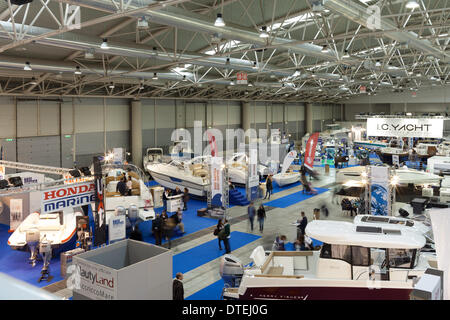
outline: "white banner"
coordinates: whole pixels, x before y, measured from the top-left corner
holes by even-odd
[[[249,188],[255,187],[259,185],[259,179],[257,167],[258,162],[257,158],[258,154],[258,150],[255,148],[250,148],[249,153],[249,164],[248,168],[249,172],[249,179],[248,184]]]
[[[5,167],[1,165],[0,166],[0,180],[3,180],[6,174]]]
[[[96,300],[113,300],[117,299],[117,279],[111,269],[94,263],[90,263],[80,260],[75,255],[73,259],[74,269],[75,269],[71,276],[72,282],[74,282],[73,291],[86,297]]]
[[[41,214],[60,211],[66,208],[83,206],[95,202],[95,184],[93,181],[91,182],[76,184],[66,185],[42,191],[41,196]]]
[[[113,148],[114,162],[115,163],[122,163],[124,159],[123,158],[123,148]]]
[[[370,211],[372,215],[389,215],[389,208],[390,204],[389,195],[390,197],[389,182],[390,178],[389,167],[377,166],[370,166],[370,191],[371,207]]]
[[[222,206],[223,201],[222,196],[222,192],[223,188],[222,183],[223,158],[219,157],[211,157],[211,200],[213,205]]]
[[[290,151],[286,156],[283,163],[282,172],[281,172],[282,174],[285,173],[292,163],[297,156],[297,152],[294,150],[292,151]]]
[[[23,220],[23,204],[22,199],[11,199],[10,202],[10,230],[15,230],[19,227]]]
[[[120,216],[113,216],[110,218],[109,225],[109,243],[110,243],[127,238],[126,237],[126,218],[125,214]]]
[[[429,119],[407,118],[367,118],[367,136],[399,137],[435,138],[443,138],[443,119]]]

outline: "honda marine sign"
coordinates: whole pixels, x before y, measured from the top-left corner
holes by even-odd
[[[443,119],[429,119],[407,118],[367,118],[367,135],[370,136],[395,137],[405,137],[428,138],[443,138]]]

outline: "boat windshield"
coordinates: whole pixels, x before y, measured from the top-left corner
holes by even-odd
[[[413,250],[409,249],[389,249],[389,267],[396,268],[405,268],[409,269],[414,267],[413,262],[416,263],[417,259],[415,259],[416,254],[416,250],[414,248]]]

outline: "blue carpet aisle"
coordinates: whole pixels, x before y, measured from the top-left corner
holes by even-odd
[[[302,201],[310,198],[316,196],[314,195],[309,195],[305,193],[302,192],[304,191],[300,191],[295,193],[264,203],[266,204],[263,205],[268,206],[282,208],[286,208]],[[317,190],[317,195],[325,192],[329,191],[329,189],[319,188],[315,188],[316,192]]]
[[[38,282],[43,264],[40,260],[34,268],[27,262],[31,254],[26,251],[22,251],[12,250],[7,244],[8,239],[11,235],[8,231],[9,227],[5,225],[0,224],[0,272],[2,272],[31,284],[39,287],[43,287],[63,279],[60,272],[60,262],[59,255],[51,260],[50,267],[50,275],[54,277],[50,282],[44,281]]]
[[[221,279],[217,281],[201,290],[198,291],[190,296],[185,298],[185,300],[221,300],[221,297],[222,291],[224,287],[224,283],[223,279]]]
[[[222,245],[223,250],[219,250],[218,245],[218,239],[214,239],[198,246],[173,256],[173,276],[175,277],[176,273],[179,272],[185,273],[211,261],[222,256],[225,252],[224,248]],[[261,236],[236,231],[232,231],[230,239],[230,244],[231,252],[254,241],[262,237]],[[219,264],[217,267],[219,271]]]

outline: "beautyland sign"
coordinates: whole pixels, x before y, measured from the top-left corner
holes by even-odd
[[[443,138],[443,119],[429,119],[407,118],[367,118],[367,135],[370,136],[395,137],[405,137],[428,138]]]
[[[43,214],[57,211],[61,211],[66,208],[83,206],[91,203],[95,201],[95,182],[87,182],[78,184],[66,185],[42,191],[41,202],[41,213]]]

